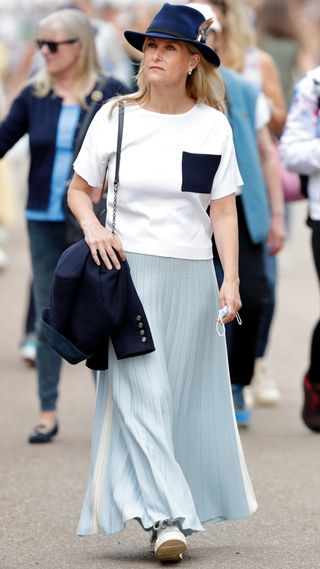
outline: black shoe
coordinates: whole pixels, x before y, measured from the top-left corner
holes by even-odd
[[[311,430],[316,432],[320,432],[320,384],[314,384],[310,382],[308,375],[306,375],[304,379],[303,385],[304,391],[304,400],[302,412],[302,418],[306,426]]]
[[[40,424],[35,427],[31,433],[28,439],[28,442],[32,444],[39,443],[46,443],[51,442],[51,441],[55,435],[56,436],[58,432],[58,424],[55,425],[53,429],[49,430],[47,426],[43,425]]]

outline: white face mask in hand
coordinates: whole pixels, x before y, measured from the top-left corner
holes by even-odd
[[[228,307],[226,306],[219,310],[216,324],[216,328],[217,334],[222,338],[225,334],[225,324],[223,323],[223,319],[228,313]],[[238,312],[236,314],[236,319],[239,325],[241,325],[242,321],[240,316]]]

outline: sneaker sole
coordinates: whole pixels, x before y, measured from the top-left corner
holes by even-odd
[[[169,539],[171,540],[166,540],[163,544],[159,545],[159,546],[155,552],[155,557],[160,561],[180,561],[182,558],[182,554],[186,549],[186,544],[182,541],[178,539]]]

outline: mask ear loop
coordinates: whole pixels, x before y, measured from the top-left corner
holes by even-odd
[[[236,319],[239,325],[242,325],[242,320],[238,312],[236,314]]]
[[[216,331],[218,335],[218,336],[222,337],[225,336],[225,325],[221,319],[218,319],[216,323]],[[239,325],[242,325],[242,320],[238,312],[237,311],[235,318],[236,316],[236,320]]]
[[[218,336],[222,337],[225,336],[225,326],[221,319],[218,319],[216,322],[216,331],[218,335]]]

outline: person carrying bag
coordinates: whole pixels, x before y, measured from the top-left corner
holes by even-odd
[[[78,528],[79,535],[110,534],[122,530],[128,520],[135,519],[150,536],[150,549],[158,561],[180,561],[187,546],[187,536],[204,529],[202,523],[247,517],[256,510],[256,501],[244,460],[233,408],[225,340],[216,331],[216,321],[231,322],[242,306],[239,293],[237,224],[235,194],[242,181],[236,161],[231,128],[224,113],[224,92],[222,80],[216,69],[220,62],[218,54],[206,44],[206,33],[211,23],[195,8],[165,3],[155,15],[144,34],[130,29],[124,32],[126,40],[144,54],[138,75],[138,92],[118,99],[126,106],[121,161],[121,186],[119,191],[111,185],[116,168],[117,101],[107,103],[93,119],[74,165],[75,173],[68,190],[68,202],[83,230],[93,263],[110,271],[121,271],[125,260],[129,263],[132,280],[143,306],[153,338],[155,351],[120,360],[111,342],[105,348],[108,353],[108,370],[98,370],[92,458],[88,487]],[[92,209],[92,189],[102,184],[107,162],[108,168],[107,221],[103,227]],[[219,292],[214,271],[211,238],[214,229],[225,276]],[[142,345],[147,334],[143,314],[134,314],[132,328],[139,331]],[[115,197],[119,214],[115,228],[112,207]]]

